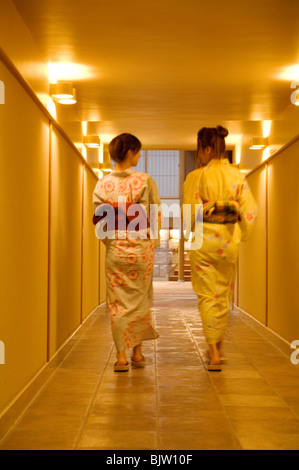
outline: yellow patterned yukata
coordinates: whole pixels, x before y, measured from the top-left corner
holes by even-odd
[[[106,246],[106,267],[107,303],[111,318],[112,332],[117,351],[123,351],[139,344],[144,340],[155,339],[158,335],[152,326],[151,313],[152,289],[152,277],[153,273],[155,240],[150,238],[133,238],[129,232],[115,230],[115,239],[103,239]],[[99,180],[93,194],[93,203],[95,211],[99,204],[119,202],[119,198],[128,203],[134,203],[138,202],[144,206],[149,217],[150,204],[161,204],[156,184],[148,174],[135,171],[131,169],[119,172],[114,171]]]
[[[203,241],[201,249],[190,250],[191,273],[192,285],[198,297],[198,306],[202,321],[207,344],[216,344],[223,340],[228,318],[230,291],[233,291],[240,241],[246,239],[251,230],[257,214],[257,207],[245,177],[239,170],[232,166],[226,158],[213,159],[205,166],[189,173],[184,183],[184,204],[191,204],[192,213],[195,213],[195,204],[202,204],[211,207],[224,206],[228,205],[238,207],[239,222],[233,223],[217,223],[217,216],[214,211],[211,216],[210,222],[203,221]]]

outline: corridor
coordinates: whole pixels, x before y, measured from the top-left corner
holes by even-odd
[[[114,373],[115,352],[110,329],[110,320],[104,303],[92,313],[68,342],[65,355],[54,360],[51,373],[42,388],[2,441],[0,449],[34,449],[165,450],[186,450],[299,449],[299,367],[291,363],[289,346],[255,320],[236,309],[230,312],[229,326],[225,339],[225,354],[227,361],[221,372],[208,372],[204,366],[205,345],[195,297],[190,282],[155,282],[153,310],[156,328],[160,335],[156,341],[143,344],[147,363],[145,369],[132,369],[127,373]]]

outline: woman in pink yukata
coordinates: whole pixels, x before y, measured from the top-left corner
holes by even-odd
[[[116,226],[112,238],[108,237],[103,240],[106,246],[106,269],[107,303],[110,312],[112,331],[117,353],[117,361],[114,365],[114,371],[129,371],[129,363],[127,359],[126,351],[132,347],[133,351],[131,362],[134,367],[144,367],[145,359],[142,353],[142,341],[147,340],[152,340],[159,337],[152,324],[151,312],[152,292],[152,281],[154,261],[154,248],[159,245],[159,241],[154,239],[151,233],[151,228],[147,226],[141,229],[137,237],[128,230],[122,230]],[[121,200],[124,205],[134,203],[141,204],[145,211],[148,220],[154,220],[150,211],[151,205],[160,206],[160,200],[156,184],[148,174],[135,171],[131,168],[136,166],[140,157],[141,144],[137,137],[130,134],[125,133],[119,135],[112,140],[109,145],[110,156],[116,163],[114,171],[99,180],[93,194],[93,202],[95,211],[102,204],[114,204]],[[158,224],[158,213],[154,222]],[[155,234],[159,231],[154,229]]]

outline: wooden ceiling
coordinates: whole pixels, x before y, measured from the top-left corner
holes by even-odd
[[[251,125],[260,120],[277,119],[290,103],[290,83],[278,76],[286,67],[299,62],[299,0],[184,0],[44,0],[14,0],[13,3],[27,26],[45,61],[49,66],[49,79],[71,80],[77,92],[77,104],[58,110],[64,127],[74,142],[79,142],[82,137],[81,121],[88,121],[88,134],[97,133],[105,143],[120,132],[131,132],[139,137],[145,148],[195,148],[197,130],[203,126],[222,124],[228,127],[232,136],[250,132]]]

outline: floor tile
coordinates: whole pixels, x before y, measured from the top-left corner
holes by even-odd
[[[153,431],[132,431],[114,430],[112,433],[110,429],[106,430],[98,431],[97,427],[90,425],[85,431],[77,446],[78,450],[82,449],[113,450],[150,450],[157,449],[157,434]]]
[[[166,433],[162,431],[160,434],[160,439],[159,448],[165,450],[174,450],[178,449],[183,450],[240,450],[241,446],[235,436],[230,433],[189,432],[168,432]]]
[[[299,434],[275,433],[253,432],[255,433],[242,433],[238,435],[241,444],[244,450],[299,450]]]
[[[224,395],[219,395],[223,406],[245,406],[250,407],[252,406],[264,408],[267,407],[281,407],[285,406],[285,402],[281,397],[273,395],[255,395],[233,394],[226,394]]]
[[[156,328],[160,335],[156,341],[144,343],[143,352],[148,360],[145,369],[131,369],[125,373],[115,373],[113,367],[116,356],[111,333],[109,316],[104,305],[99,307],[82,329],[70,341],[66,356],[54,371],[37,395],[0,444],[0,449],[77,449],[122,450],[180,450],[299,449],[299,368],[292,365],[287,354],[279,349],[279,342],[259,324],[254,329],[254,321],[236,310],[230,312],[228,329],[225,335],[224,351],[227,361],[220,372],[208,373],[203,362],[207,348],[203,333],[201,320],[197,310],[197,300],[190,283],[176,283],[160,282],[154,284],[153,314]],[[128,359],[133,354],[130,349]]]

